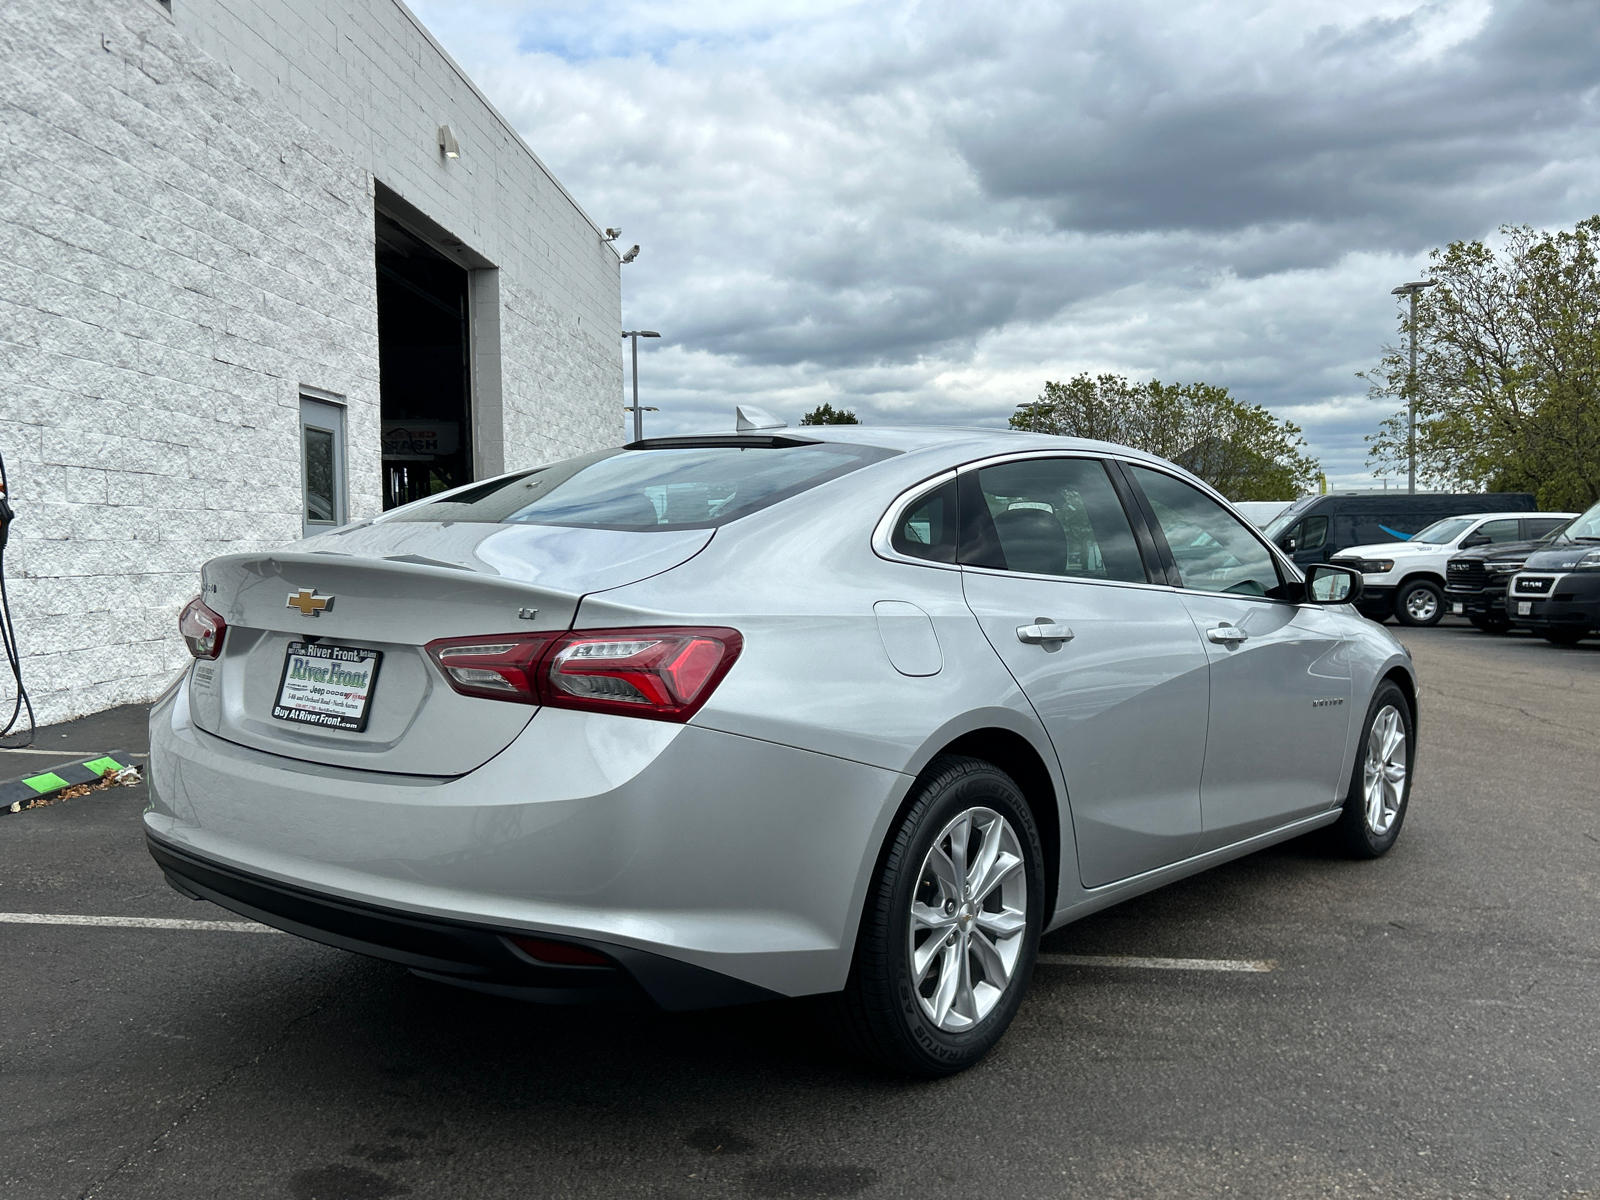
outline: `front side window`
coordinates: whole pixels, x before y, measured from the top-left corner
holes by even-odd
[[[1311,550],[1320,548],[1325,544],[1329,521],[1328,516],[1311,516],[1304,521],[1298,541],[1298,550]]]
[[[964,476],[961,561],[966,564],[1034,574],[1146,583],[1146,576],[1131,526],[1103,464],[1096,459],[1046,458],[988,466]]]
[[[554,525],[648,531],[720,526],[897,453],[883,448],[854,445],[774,441],[770,443],[680,445],[603,451],[488,483],[404,509],[389,519],[427,522],[460,521]]]
[[[1303,512],[1318,501],[1319,496],[1307,496],[1293,503],[1274,518],[1265,528],[1264,535],[1275,543],[1285,534]]]
[[[1248,596],[1281,596],[1281,583],[1272,554],[1249,530],[1222,507],[1198,489],[1163,473],[1132,465],[1130,470],[1142,487],[1178,567],[1184,588]]]

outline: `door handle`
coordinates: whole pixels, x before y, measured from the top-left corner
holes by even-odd
[[[1236,644],[1247,640],[1249,635],[1242,629],[1227,623],[1223,623],[1218,626],[1207,631],[1207,636],[1212,642],[1220,644]]]
[[[1043,644],[1053,642],[1057,643],[1072,640],[1075,635],[1069,626],[1056,623],[1053,619],[1045,617],[1035,617],[1035,623],[1017,627],[1016,632],[1019,641],[1029,644]]]

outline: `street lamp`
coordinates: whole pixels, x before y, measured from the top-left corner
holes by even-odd
[[[1437,285],[1437,281],[1414,281],[1392,289],[1391,294],[1409,296],[1410,307],[1409,322],[1409,369],[1407,381],[1408,407],[1408,494],[1415,494],[1416,458],[1416,383],[1415,379],[1417,351],[1416,344],[1417,296],[1421,290]]]
[[[639,402],[638,373],[638,337],[659,338],[660,334],[654,331],[640,330],[642,331],[622,331],[622,338],[632,340],[632,371],[633,405],[625,410],[633,412],[634,432],[634,442],[642,441],[642,412],[647,410],[640,407]],[[658,411],[652,408],[647,411]]]

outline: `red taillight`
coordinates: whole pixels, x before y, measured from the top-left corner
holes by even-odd
[[[741,634],[728,628],[644,628],[590,631],[566,634],[551,646],[540,676],[547,704],[674,721],[687,721],[704,703],[743,649]]]
[[[533,937],[512,936],[508,939],[530,957],[540,962],[560,965],[583,966],[611,966],[611,961],[599,953],[574,944]]]
[[[425,648],[454,690],[462,694],[497,700],[605,712],[679,722],[687,721],[702,706],[741,652],[742,636],[733,629],[669,627],[439,639]]]
[[[215,659],[220,655],[227,626],[223,618],[196,597],[183,609],[179,619],[179,629],[186,642],[191,653],[196,659]]]
[[[529,704],[541,704],[536,683],[537,665],[542,653],[557,635],[556,634],[510,635],[436,640],[424,647],[454,689],[465,695]]]

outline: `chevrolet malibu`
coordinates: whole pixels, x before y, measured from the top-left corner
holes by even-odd
[[[790,432],[768,419],[744,419],[736,434],[649,440],[491,479],[310,538],[285,550],[213,559],[179,624],[195,661],[154,706],[147,841],[176,889],[310,939],[396,962],[432,980],[548,1003],[647,1001],[671,1010],[825,993],[846,1038],[890,1068],[931,1077],[964,1069],[998,1041],[1020,1005],[1041,935],[1109,905],[1270,844],[1320,829],[1357,858],[1385,854],[1405,819],[1415,744],[1417,685],[1409,656],[1391,635],[1354,612],[1360,577],[1330,564],[1299,571],[1206,485],[1167,462],[1115,445],[1008,432],[820,427]]]

